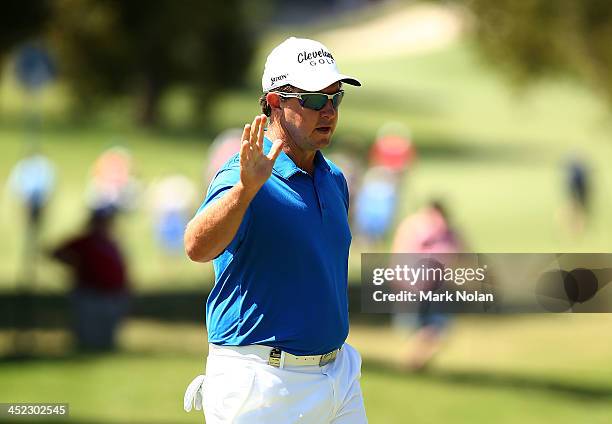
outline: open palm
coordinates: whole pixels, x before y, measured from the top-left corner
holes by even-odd
[[[264,130],[267,119],[265,115],[258,115],[254,120],[252,124],[245,125],[243,133],[240,154],[240,180],[245,188],[257,190],[265,183],[270,176],[275,162],[282,149],[283,142],[280,139],[275,141],[268,155],[264,155],[263,148]]]

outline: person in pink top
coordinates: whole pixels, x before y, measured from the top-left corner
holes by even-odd
[[[457,234],[450,224],[444,207],[440,201],[433,201],[416,213],[405,218],[398,228],[393,243],[392,251],[396,253],[454,253],[461,252],[464,246]],[[394,323],[401,327],[406,327],[406,322],[417,320],[417,332],[412,342],[414,346],[405,357],[403,365],[408,369],[417,371],[422,370],[439,350],[442,342],[442,338],[450,322],[450,314],[434,313],[428,310],[427,305],[422,305],[416,317],[412,314],[395,314]]]
[[[441,202],[433,200],[430,204],[418,212],[404,219],[398,228],[394,241],[393,248],[393,252],[414,253],[455,253],[461,250],[461,243],[457,235],[448,222],[446,211]]]

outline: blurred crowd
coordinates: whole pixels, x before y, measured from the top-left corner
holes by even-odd
[[[111,350],[115,348],[117,329],[129,310],[130,296],[129,264],[123,252],[121,238],[112,230],[117,217],[137,210],[146,211],[150,218],[152,235],[162,258],[169,260],[183,260],[183,232],[204,194],[197,187],[206,187],[222,164],[239,151],[241,129],[228,129],[217,136],[208,148],[199,183],[180,173],[161,176],[147,183],[138,178],[133,154],[124,145],[116,144],[101,152],[91,165],[83,195],[83,205],[88,211],[88,220],[79,232],[55,246],[40,246],[39,236],[48,204],[52,201],[57,178],[55,166],[36,143],[29,143],[23,158],[16,163],[10,173],[7,188],[19,202],[27,219],[23,256],[22,280],[35,279],[36,257],[42,252],[67,267],[73,277],[69,299],[72,305],[75,341],[82,350]],[[382,125],[371,144],[351,139],[338,140],[327,156],[343,170],[348,184],[351,202],[349,215],[355,248],[362,252],[376,250],[418,253],[467,251],[465,240],[448,215],[452,205],[431,193],[425,204],[411,196],[410,184],[418,161],[418,153],[408,128],[401,124],[392,122]],[[392,321],[401,332],[414,331],[414,336],[409,342],[404,365],[411,370],[422,370],[439,350],[452,318],[448,314],[430,313],[425,306],[418,314],[397,314]],[[573,234],[580,234],[587,225],[590,181],[587,162],[574,152],[562,166],[568,201],[559,210],[559,222]],[[401,214],[401,205],[408,203],[413,213],[406,215]],[[364,144],[369,146],[368,151],[359,150]]]

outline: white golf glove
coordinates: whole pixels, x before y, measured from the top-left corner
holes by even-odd
[[[203,406],[203,394],[206,376],[204,375],[198,375],[189,385],[186,390],[184,397],[184,410],[189,413],[194,406],[196,410],[202,410]]]

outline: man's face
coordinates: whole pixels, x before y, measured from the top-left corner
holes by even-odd
[[[301,106],[298,98],[284,98],[281,103],[281,115],[280,124],[300,149],[307,151],[312,151],[321,149],[326,147],[330,144],[332,135],[335,130],[338,118],[338,112],[332,105],[329,99],[325,106],[319,111],[309,109]],[[340,83],[338,82],[327,87],[319,92],[327,94],[332,94],[340,91]],[[304,91],[296,89],[296,93]]]

